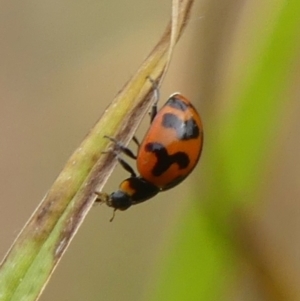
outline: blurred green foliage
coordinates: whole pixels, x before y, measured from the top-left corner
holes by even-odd
[[[265,183],[274,150],[280,146],[281,121],[291,100],[286,95],[293,82],[296,64],[299,59],[300,1],[282,1],[279,8],[270,6],[269,14],[273,14],[272,22],[266,17],[261,29],[255,32],[256,39],[251,47],[258,50],[259,55],[242,66],[244,73],[236,79],[233,85],[239,88],[232,99],[226,99],[224,108],[220,114],[217,124],[210,122],[204,126],[214,128],[208,130],[213,137],[208,139],[209,143],[205,143],[206,161],[204,174],[209,187],[199,188],[199,183],[195,184],[194,201],[204,203],[201,207],[192,206],[182,219],[180,229],[176,232],[174,245],[169,255],[157,270],[158,274],[157,289],[150,300],[206,300],[225,300],[226,291],[235,278],[236,266],[242,259],[251,265],[257,275],[266,275],[268,281],[262,282],[262,276],[257,276],[257,281],[262,284],[262,293],[266,295],[267,300],[290,300],[290,293],[270,271],[262,266],[258,255],[244,241],[248,239],[246,230],[251,219],[251,209],[262,196],[262,188]],[[248,19],[249,24],[241,19],[237,26],[249,27],[253,21]],[[235,233],[241,231],[243,239]],[[226,72],[234,72],[229,67]],[[231,48],[232,53],[238,50]],[[264,34],[268,27],[268,35]]]

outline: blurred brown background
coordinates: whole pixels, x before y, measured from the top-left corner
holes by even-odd
[[[53,182],[68,158],[124,83],[129,79],[152,48],[164,30],[170,15],[171,1],[120,1],[96,0],[84,1],[0,1],[0,89],[1,93],[0,126],[0,207],[0,256],[4,255],[20,230]],[[131,209],[125,213],[118,213],[113,223],[108,223],[112,213],[106,206],[93,208],[50,281],[40,300],[142,300],[153,276],[152,266],[172,238],[171,230],[187,203],[185,196],[190,184],[196,177],[203,179],[200,162],[198,175],[193,175],[178,188],[167,192],[140,206]],[[206,1],[198,1],[195,5],[189,26],[179,43],[161,93],[163,99],[175,91],[180,91],[195,102],[202,114],[204,122],[208,115],[225,107],[223,103],[215,104],[224,86],[221,69],[229,63],[226,57],[230,36],[226,39],[226,28],[229,33],[238,21],[233,7],[240,11],[247,2],[225,1],[208,9]],[[291,107],[282,127],[283,135],[282,147],[276,155],[277,164],[273,169],[266,187],[266,198],[262,200],[259,224],[269,239],[268,244],[272,245],[277,258],[286,262],[284,273],[293,285],[297,283],[300,275],[299,198],[299,120],[299,86],[296,82],[294,90],[289,92],[295,99],[295,105]],[[250,277],[241,280],[245,289],[233,289],[232,300],[254,300]],[[107,192],[113,191],[127,174],[118,167],[106,188]],[[142,137],[144,129],[140,128],[137,136]],[[202,161],[209,155],[204,150]],[[143,126],[149,125],[147,119]]]

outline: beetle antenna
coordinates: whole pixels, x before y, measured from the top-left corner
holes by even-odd
[[[115,215],[116,209],[114,209],[113,212],[113,214],[110,220],[111,223],[114,219],[115,217]]]

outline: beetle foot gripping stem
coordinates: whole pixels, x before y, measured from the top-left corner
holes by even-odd
[[[104,138],[106,138],[113,142],[114,143],[116,148],[113,150],[112,151],[120,164],[123,168],[131,174],[131,177],[136,177],[136,174],[134,170],[125,160],[120,157],[120,153],[123,153],[129,157],[136,160],[138,158],[137,157],[130,149],[126,147],[121,143],[114,138],[109,136],[104,136]],[[134,137],[134,141],[139,145],[138,139]],[[107,153],[111,151],[104,151],[106,152],[101,152],[103,153]]]
[[[96,201],[95,199],[95,203],[99,203],[100,205],[105,203],[107,206],[112,207],[111,205],[111,201],[110,197],[107,193],[103,193],[101,192],[95,191],[95,193],[97,196]],[[113,221],[115,217],[115,213],[117,209],[115,208],[114,208],[112,217],[110,218],[110,222],[112,222]]]
[[[160,98],[160,92],[158,84],[158,82],[154,80],[149,76],[147,76],[147,78],[151,83],[153,88],[154,102],[152,106],[150,113],[149,111],[150,120],[150,124],[151,124],[157,114],[158,108],[157,110],[157,105]]]
[[[97,191],[95,191],[95,193],[97,196],[96,201],[95,199],[95,203],[104,204],[102,203],[108,204],[109,202],[109,198],[110,198],[108,194],[106,193],[101,192]]]
[[[115,148],[113,151],[113,153],[117,156],[120,154],[118,153],[123,153],[129,157],[133,159],[137,159],[137,157],[130,149],[125,146],[120,142],[115,139],[115,138],[108,136],[105,135],[104,138],[108,139],[114,143],[115,147]],[[139,146],[139,142],[136,137],[133,137],[133,141]],[[109,151],[105,151],[101,153],[107,153],[111,151]]]

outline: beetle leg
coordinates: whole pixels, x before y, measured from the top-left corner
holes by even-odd
[[[123,168],[131,174],[131,177],[136,177],[136,174],[132,167],[124,160],[121,157],[117,156],[118,161]]]
[[[95,199],[95,203],[101,204],[106,203],[109,207],[109,196],[105,193],[100,192],[96,191],[95,192],[96,196],[97,195],[96,201]],[[115,214],[117,209],[115,208],[114,208],[112,217],[110,218],[110,222],[112,222],[115,217]]]
[[[149,113],[150,117],[150,125],[157,114],[157,105],[160,97],[160,93],[158,85],[156,81],[154,80],[149,76],[147,77],[151,83],[153,88],[154,98],[154,102],[151,109],[151,112]]]
[[[129,157],[133,159],[137,159],[137,157],[130,149],[126,147],[121,143],[114,138],[107,136],[103,136],[106,138],[110,140],[115,143],[116,147],[118,148],[116,149],[123,153]],[[137,141],[135,140],[134,140],[135,142]]]
[[[140,144],[140,143],[136,136],[135,137],[134,135],[132,140],[136,143],[139,148]]]
[[[97,191],[93,192],[97,195],[97,197],[95,201],[95,203],[101,204],[105,203],[107,204],[109,199],[109,195],[108,194]]]

